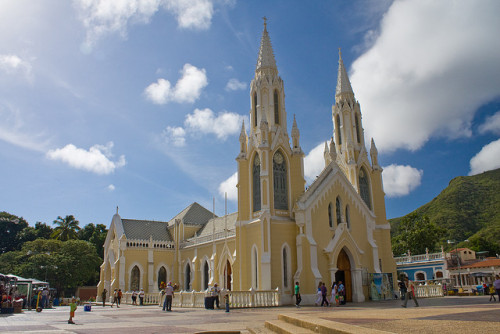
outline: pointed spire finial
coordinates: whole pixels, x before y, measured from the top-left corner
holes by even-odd
[[[343,93],[349,93],[354,94],[343,62],[342,57],[341,50],[339,47],[339,61],[338,74],[336,91],[336,95]]]
[[[273,50],[269,35],[267,29],[267,17],[263,17],[264,21],[264,28],[261,40],[260,48],[257,61],[256,72],[263,69],[269,69],[273,71],[277,72],[277,68]]]
[[[264,28],[266,31],[267,25],[267,17],[265,16],[263,18],[264,24]]]
[[[116,214],[118,214],[119,207],[117,205],[116,208]]]

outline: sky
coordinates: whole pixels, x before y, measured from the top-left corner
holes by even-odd
[[[118,205],[122,218],[167,221],[195,201],[221,215],[225,212],[224,193],[228,193],[227,210],[233,213],[237,208],[236,192],[238,141],[242,120],[248,122],[250,107],[249,85],[254,75],[265,16],[280,76],[284,82],[288,130],[296,117],[305,158],[305,176],[309,185],[324,167],[323,145],[333,134],[331,115],[337,77],[339,47],[361,112],[366,141],[375,138],[383,173],[388,218],[403,216],[436,197],[454,177],[475,174],[500,167],[500,38],[500,1],[437,1],[417,0],[395,1],[296,1],[188,0],[0,0],[0,210],[23,217],[32,225],[39,221],[51,224],[59,216],[74,215],[79,222],[109,225]]]

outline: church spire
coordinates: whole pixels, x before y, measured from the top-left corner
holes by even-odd
[[[269,35],[267,29],[267,19],[268,18],[264,17],[264,29],[262,35],[259,53],[258,56],[256,68],[256,72],[259,72],[263,70],[270,70],[277,73],[278,72],[275,59],[273,50]]]
[[[339,49],[339,62],[338,73],[336,91],[336,96],[343,93],[349,93],[353,95],[354,95],[346,70],[343,63],[342,56],[340,48]]]

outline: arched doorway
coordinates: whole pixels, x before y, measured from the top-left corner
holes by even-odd
[[[224,269],[224,283],[223,285],[225,289],[230,290],[231,290],[231,281],[232,271],[230,262],[227,259],[226,264],[226,265]]]
[[[351,267],[349,258],[347,254],[344,249],[342,249],[337,259],[337,266],[338,270],[335,274],[335,279],[338,283],[338,281],[342,281],[345,287],[346,293],[346,301],[352,301],[352,288],[351,271]]]

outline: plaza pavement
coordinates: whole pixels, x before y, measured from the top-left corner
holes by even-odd
[[[75,325],[68,324],[69,310],[67,306],[44,310],[40,313],[28,311],[18,314],[0,315],[0,333],[93,333],[97,334],[112,333],[197,333],[207,331],[217,332],[234,331],[249,334],[248,327],[253,328],[258,333],[271,333],[263,327],[266,321],[272,322],[280,321],[277,316],[282,315],[324,325],[309,331],[305,329],[299,333],[313,333],[315,329],[324,333],[333,333],[337,330],[341,330],[345,333],[434,333],[445,334],[472,333],[476,334],[489,333],[500,333],[500,302],[488,302],[489,296],[475,296],[471,297],[450,297],[426,299],[419,300],[421,306],[417,309],[410,300],[407,308],[402,308],[399,300],[379,302],[350,303],[341,307],[326,308],[311,306],[297,308],[290,306],[275,308],[233,309],[228,313],[223,310],[211,310],[187,308],[174,308],[172,312],[163,312],[159,306],[138,306],[122,305],[119,309],[94,305],[91,312],[84,312],[83,306],[79,306],[74,319]]]

